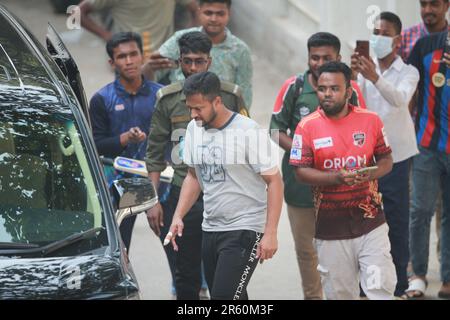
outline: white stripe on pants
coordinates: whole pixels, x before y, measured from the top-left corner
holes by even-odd
[[[321,279],[326,298],[330,300],[355,300],[359,299],[359,283],[370,300],[388,300],[393,299],[393,295],[397,281],[395,269],[390,252],[390,244],[388,236],[388,227],[385,222],[384,224],[365,235],[354,239],[342,240],[325,240],[315,239],[315,244],[319,260],[319,264],[318,269],[321,274]]]

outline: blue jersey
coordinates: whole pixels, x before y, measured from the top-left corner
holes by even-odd
[[[131,94],[126,91],[118,79],[98,91],[91,99],[89,112],[91,117],[93,136],[99,154],[110,158],[114,158],[120,156],[141,160],[145,157],[147,145],[147,139],[140,143],[136,144],[131,143],[123,148],[120,143],[120,135],[133,127],[139,127],[148,137],[150,125],[156,102],[156,94],[161,85],[144,79],[142,85],[135,94]]]
[[[442,32],[422,38],[417,42],[407,62],[413,65],[419,70],[420,76],[420,81],[418,86],[419,92],[418,111],[416,119],[416,124],[417,140],[420,145],[426,148],[450,154],[450,138],[449,134],[450,126],[450,116],[449,118],[450,107],[449,103],[450,97],[450,70],[442,61],[447,32]]]

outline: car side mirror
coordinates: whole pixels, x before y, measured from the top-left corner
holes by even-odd
[[[120,197],[118,205],[118,209],[116,212],[116,220],[119,226],[124,219],[130,216],[136,215],[149,209],[156,205],[158,202],[158,197],[152,182],[147,178],[141,178],[135,177],[133,178],[127,178],[118,180],[114,182],[115,188]]]

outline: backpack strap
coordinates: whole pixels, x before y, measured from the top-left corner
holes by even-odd
[[[301,75],[298,75],[295,81],[295,83],[294,90],[295,88],[294,97],[294,104],[302,93],[304,82],[304,78],[303,74],[299,74]]]

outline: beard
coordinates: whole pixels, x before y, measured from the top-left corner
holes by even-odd
[[[197,126],[200,127],[206,128],[212,122],[216,119],[217,115],[217,113],[214,107],[213,106],[210,117],[207,119],[205,119],[195,120]]]
[[[323,110],[327,116],[334,116],[340,113],[344,108],[347,102],[345,101],[341,101],[343,102],[338,102],[331,106],[324,107],[321,103],[321,106]]]
[[[426,15],[422,18],[425,25],[428,26],[435,26],[433,25],[437,24],[437,16],[433,14],[430,14]]]
[[[217,115],[217,113],[215,109],[213,107],[212,112],[212,113],[210,117],[206,122],[206,119],[203,123],[203,127],[206,127],[212,122],[216,119]]]

